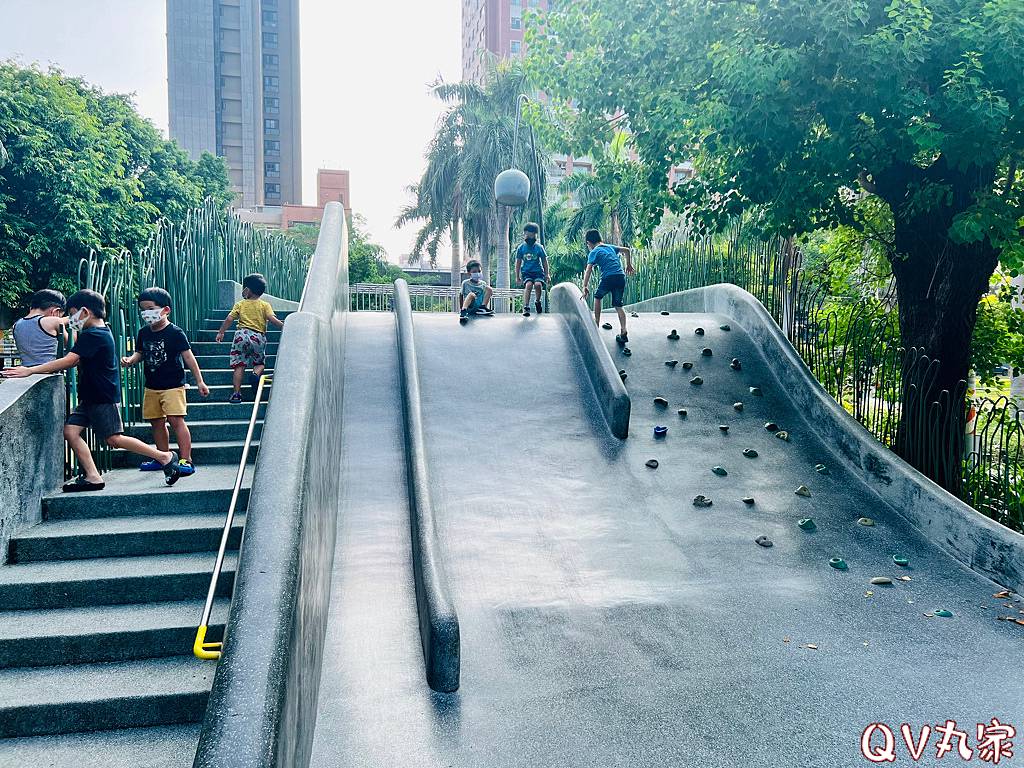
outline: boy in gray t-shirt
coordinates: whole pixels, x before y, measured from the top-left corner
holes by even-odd
[[[466,324],[469,314],[493,314],[488,305],[493,292],[491,287],[483,279],[481,263],[472,259],[467,265],[470,278],[462,282],[461,292],[462,300],[460,318],[460,324]]]

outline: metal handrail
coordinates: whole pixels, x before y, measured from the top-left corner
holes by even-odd
[[[270,374],[262,374],[259,379],[255,400],[244,443],[240,462],[234,483],[232,495],[208,592],[201,620],[197,630],[193,647],[193,653],[198,659],[215,660],[220,658],[224,642],[205,642],[206,635],[215,597],[218,579],[221,572],[239,495],[247,463],[247,459],[252,439],[265,385],[273,382]]]

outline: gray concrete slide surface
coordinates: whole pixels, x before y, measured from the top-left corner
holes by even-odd
[[[996,619],[1024,606],[992,597],[1001,587],[970,570],[930,541],[851,473],[831,443],[825,444],[736,319],[712,314],[646,314],[630,320],[631,358],[621,355],[609,330],[600,332],[617,366],[627,370],[632,413],[628,440],[613,438],[562,316],[478,318],[462,328],[450,314],[417,314],[414,319],[422,389],[424,428],[439,541],[462,632],[462,686],[455,694],[433,694],[425,683],[412,574],[395,322],[390,314],[353,313],[347,331],[342,484],[331,601],[311,765],[361,766],[864,766],[859,737],[867,723],[934,725],[953,718],[974,737],[975,724],[997,717],[1024,732],[1024,627]],[[792,435],[786,443],[763,428],[770,420]],[[697,493],[712,497],[710,509],[692,506]],[[813,516],[818,530],[806,533],[796,523]],[[832,556],[846,559],[846,573],[828,566]],[[874,576],[891,576],[892,586],[870,586]],[[666,439],[652,437],[656,423],[670,427]],[[896,765],[914,765],[901,744]],[[909,556],[909,568],[894,566],[893,554]],[[771,538],[771,549],[754,544],[761,534]],[[800,484],[811,489],[809,499],[793,493]],[[931,616],[937,608],[952,610],[952,618]],[[875,519],[874,527],[857,525],[862,515]],[[665,338],[676,327],[680,341]]]

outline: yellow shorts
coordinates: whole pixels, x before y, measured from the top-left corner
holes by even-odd
[[[186,394],[185,386],[173,389],[163,390],[155,390],[147,388],[144,390],[143,411],[143,419],[148,420],[159,419],[168,416],[183,416],[187,415]]]

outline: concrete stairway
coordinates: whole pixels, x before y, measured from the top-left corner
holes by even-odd
[[[229,343],[215,343],[215,330],[226,313],[221,310],[189,338],[212,394],[205,401],[193,387],[187,391],[196,473],[167,488],[160,473],[138,472],[138,456],[117,452],[103,492],[87,494],[52,494],[42,500],[42,522],[15,535],[9,544],[8,564],[0,569],[0,768],[10,765],[143,766],[155,768],[190,766],[216,664],[190,655],[254,401],[247,381],[241,406],[226,402],[230,392]],[[228,608],[251,477],[246,476],[207,640],[220,641]],[[250,462],[256,460],[266,404],[260,406]],[[268,371],[273,369],[280,332],[270,333]],[[148,424],[129,429],[136,436],[151,441]]]

